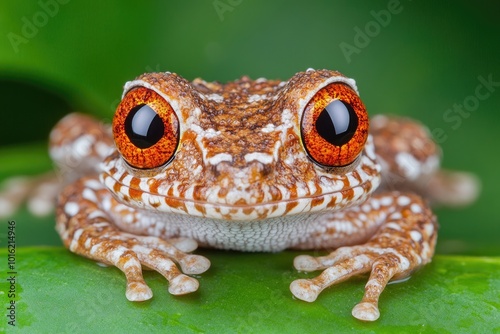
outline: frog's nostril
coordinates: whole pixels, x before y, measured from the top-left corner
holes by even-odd
[[[257,161],[252,161],[245,167],[240,169],[239,173],[241,176],[240,178],[243,184],[247,184],[253,187],[264,184],[272,183],[274,178],[275,164],[273,163],[264,164],[264,163]]]

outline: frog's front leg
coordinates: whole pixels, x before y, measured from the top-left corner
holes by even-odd
[[[103,187],[96,177],[86,177],[66,187],[59,197],[59,203],[57,209],[57,223],[56,228],[66,247],[75,253],[105,264],[116,266],[125,274],[127,281],[126,296],[128,300],[135,301],[149,300],[152,296],[152,292],[144,280],[142,274],[142,266],[155,270],[164,276],[169,282],[169,293],[176,295],[180,295],[196,291],[199,285],[197,280],[181,273],[174,262],[178,263],[185,274],[197,274],[205,272],[210,266],[209,260],[204,257],[184,253],[196,249],[197,245],[192,239],[175,239],[168,241],[155,237],[143,236],[127,233],[121,230],[116,226],[117,220],[121,219],[130,222],[140,219],[141,215],[130,208],[116,202],[107,189]]]
[[[355,275],[366,273],[371,273],[365,288],[365,294],[360,303],[356,305],[352,311],[353,316],[361,320],[373,321],[379,318],[378,301],[380,295],[390,280],[397,280],[407,277],[414,271],[430,261],[433,255],[437,236],[437,225],[435,217],[420,197],[416,195],[394,192],[375,195],[362,205],[334,214],[313,237],[324,241],[324,248],[345,239],[349,240],[350,235],[356,235],[366,230],[377,230],[365,244],[340,247],[329,255],[321,257],[299,256],[294,261],[295,268],[302,271],[325,270],[318,276],[312,279],[300,279],[292,282],[290,289],[297,298],[310,302],[314,301],[322,290],[336,283],[342,282]]]

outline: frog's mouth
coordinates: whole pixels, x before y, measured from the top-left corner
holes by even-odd
[[[359,164],[354,170],[320,186],[316,185],[316,191],[301,195],[297,190],[293,197],[250,203],[244,200],[224,201],[218,201],[219,196],[208,197],[204,200],[195,200],[193,194],[194,189],[185,192],[185,196],[180,196],[176,193],[174,185],[166,191],[150,187],[151,178],[139,178],[132,175],[123,167],[123,162],[118,159],[110,160],[103,166],[104,170],[100,177],[102,182],[114,195],[119,202],[140,209],[161,213],[173,213],[213,219],[236,221],[253,221],[299,214],[326,211],[336,211],[342,208],[358,204],[365,200],[378,186],[380,182],[380,167],[376,162],[373,144],[370,139],[361,155]],[[228,191],[226,196],[238,200],[237,192]],[[214,193],[219,193],[221,187],[214,189]],[[267,189],[259,189],[263,192]]]
[[[237,221],[243,221],[260,220],[304,213],[310,213],[324,211],[336,211],[349,206],[357,205],[365,200],[379,184],[381,178],[377,177],[353,187],[344,189],[340,191],[314,196],[306,196],[300,198],[254,204],[235,204],[213,203],[153,194],[134,189],[119,183],[108,174],[104,172],[100,177],[107,187],[121,189],[119,193],[114,193],[115,197],[122,203],[141,209],[160,212],[181,214],[214,219]],[[129,193],[140,192],[140,198],[131,197],[123,193],[123,191]]]

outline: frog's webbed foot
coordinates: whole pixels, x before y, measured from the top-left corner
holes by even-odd
[[[209,260],[202,256],[186,253],[198,248],[194,240],[181,238],[166,240],[156,237],[136,235],[119,230],[114,223],[113,218],[101,207],[101,203],[109,203],[113,201],[109,192],[105,189],[94,179],[89,178],[81,180],[65,189],[60,198],[61,202],[57,210],[57,224],[56,228],[66,246],[73,252],[101,263],[116,266],[125,274],[127,282],[126,293],[127,299],[131,301],[142,301],[150,299],[153,294],[143,277],[142,271],[143,267],[155,270],[167,279],[169,283],[168,291],[175,295],[183,295],[197,290],[199,285],[196,279],[187,275],[204,273],[210,266]],[[133,218],[134,212],[129,212],[129,218]]]
[[[323,290],[332,285],[346,280],[355,275],[370,273],[363,299],[352,309],[352,315],[360,320],[373,321],[379,318],[378,302],[380,295],[390,280],[398,280],[407,277],[414,271],[430,261],[432,257],[437,235],[435,218],[419,197],[414,195],[401,195],[397,193],[392,193],[392,205],[381,207],[380,203],[389,199],[389,195],[372,199],[370,205],[378,206],[384,212],[376,217],[382,217],[384,221],[373,237],[363,245],[342,247],[328,255],[320,257],[300,256],[295,258],[294,265],[297,270],[306,271],[325,270],[318,276],[311,279],[300,279],[293,282],[290,287],[292,293],[299,299],[310,302],[314,301]]]

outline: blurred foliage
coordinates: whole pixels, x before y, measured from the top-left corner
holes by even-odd
[[[355,79],[370,114],[385,113],[406,115],[420,120],[439,136],[444,154],[444,167],[472,171],[484,182],[481,196],[475,205],[466,208],[437,210],[441,227],[437,253],[479,255],[500,255],[500,215],[496,201],[499,186],[498,169],[500,158],[494,145],[499,142],[500,118],[500,86],[499,3],[490,1],[365,1],[247,1],[243,0],[127,2],[119,1],[46,0],[34,1],[21,0],[0,3],[0,95],[3,101],[0,137],[0,179],[20,173],[34,174],[49,169],[51,164],[45,153],[46,140],[49,129],[61,116],[71,110],[85,111],[109,121],[118,102],[124,82],[144,72],[173,70],[188,79],[201,77],[207,80],[228,81],[244,75],[284,79],[309,67],[336,69]],[[17,215],[20,245],[60,245],[53,229],[53,217],[38,220],[23,211]],[[487,97],[478,99],[477,88],[485,80],[493,81]],[[453,110],[466,103],[470,110],[460,114]]]

